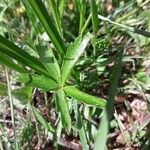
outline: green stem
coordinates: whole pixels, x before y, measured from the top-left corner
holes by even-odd
[[[86,21],[83,27],[82,28],[81,32],[80,32],[82,35],[89,24],[92,17],[92,13],[90,13],[87,20]],[[96,0],[96,6],[99,2],[99,0]]]

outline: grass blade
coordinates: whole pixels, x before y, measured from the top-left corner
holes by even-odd
[[[57,50],[60,54],[61,55],[63,55],[65,51],[66,47],[65,48],[64,42],[58,32],[54,24],[53,25],[53,21],[48,13],[46,8],[41,0],[28,0],[28,1],[36,14],[38,18],[43,26],[49,37],[52,42]]]
[[[37,60],[37,59],[33,57],[23,50],[8,40],[2,36],[0,34],[0,52],[5,54],[6,55],[10,57],[27,66],[35,70],[40,73],[45,74],[43,75],[48,75],[48,74],[43,64]]]
[[[39,112],[34,108],[32,108],[33,110],[33,114],[34,112],[35,117],[40,124],[48,131],[53,132],[55,132],[54,128],[48,123],[47,122]],[[32,107],[32,106],[31,105],[31,107]]]
[[[79,13],[80,17],[79,24],[79,34],[80,34],[84,24],[85,20],[86,4],[86,1],[84,0],[77,0],[76,3]]]
[[[83,27],[82,26],[81,34],[83,34],[88,26],[91,20],[92,16],[92,12],[91,12],[86,20],[86,21]],[[99,5],[100,5],[100,4],[99,0],[96,0],[96,6]]]
[[[37,18],[33,10],[33,8],[32,10],[28,2],[29,1],[23,0],[22,0],[23,4],[25,8],[25,10],[27,14],[27,15],[29,18],[33,26],[37,33],[42,33],[42,29],[39,27],[43,26],[41,25],[42,24],[38,25],[37,20]]]
[[[14,62],[11,58],[4,54],[0,52],[0,63],[4,64],[5,65],[14,70],[15,70],[20,73],[27,73],[27,71],[19,65]]]
[[[62,18],[64,14],[65,4],[66,1],[64,0],[59,0],[58,4],[59,2],[59,10],[60,18]]]
[[[98,17],[97,10],[96,1],[94,0],[89,1],[91,2],[91,6],[92,18],[92,23],[94,34],[93,43],[92,41],[93,45],[93,55],[96,56],[96,40],[97,36],[95,35],[97,35],[98,25],[98,20],[99,22]]]
[[[64,57],[61,69],[62,83],[63,84],[64,84],[71,70],[74,66],[76,62],[84,51],[87,45],[92,37],[93,36],[89,33],[84,36],[85,37],[80,36],[77,38],[76,39],[74,43],[70,44],[70,45],[67,50],[66,55]]]
[[[89,148],[86,135],[85,127],[83,123],[83,121],[81,117],[80,111],[78,109],[78,114],[79,112],[78,116],[79,114],[78,118],[79,116],[79,121],[81,124],[81,128],[79,130],[79,135],[82,146],[84,150],[89,150],[88,146]]]
[[[112,73],[111,80],[111,85],[109,91],[109,95],[107,103],[106,108],[104,111],[104,114],[101,121],[99,129],[97,138],[96,138],[94,150],[104,150],[106,146],[107,136],[109,129],[109,123],[111,119],[113,112],[113,108],[115,103],[115,99],[114,101],[117,91],[118,85],[118,81],[120,77],[122,68],[122,63],[123,51],[120,51],[120,52],[117,58],[116,63],[114,66]]]
[[[142,35],[146,37],[150,37],[150,32],[139,29],[137,29],[133,27],[121,24],[122,23],[119,23],[112,21],[109,19],[103,16],[99,15],[98,14],[98,18],[102,20],[106,21],[110,23],[118,26],[127,30],[128,31],[129,31]]]
[[[80,110],[78,109],[78,105],[76,100],[74,100],[73,103],[73,108],[75,116],[76,121],[77,123],[76,124],[77,128],[77,132],[79,132],[80,141],[83,149],[86,150],[90,149],[89,148],[87,138],[85,127],[82,119],[81,116]],[[76,132],[76,129],[75,130]]]
[[[90,105],[97,106],[101,108],[105,108],[106,102],[105,100],[91,95],[87,94],[83,92],[82,92],[75,87],[73,86],[66,86],[65,88],[64,86],[64,91],[70,96],[83,103],[89,104]]]
[[[94,33],[96,33],[98,28],[98,19],[97,10],[96,1],[95,0],[91,0],[91,4],[92,16],[92,21]]]
[[[56,93],[56,101],[57,107],[61,114],[61,119],[63,127],[66,128],[68,133],[70,133],[71,129],[71,118],[70,117],[68,105],[65,98],[65,94],[63,90],[61,89],[59,89]]]
[[[134,32],[138,34],[142,35],[146,37],[150,37],[150,32],[139,29],[134,28]]]
[[[53,17],[55,21],[57,29],[58,30],[60,35],[62,35],[61,21],[60,18],[59,12],[55,1],[53,0],[48,0],[47,3],[48,1],[48,5],[51,11]]]

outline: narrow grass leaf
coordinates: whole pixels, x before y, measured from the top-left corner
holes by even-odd
[[[16,60],[22,64],[23,64],[35,70],[39,73],[41,74],[48,75],[48,74],[45,67],[44,66],[41,62],[40,62],[34,57],[30,55],[26,52],[8,40],[2,36],[0,34],[0,52]]]
[[[138,34],[142,35],[146,37],[150,37],[150,32],[139,29],[134,28],[134,32]]]
[[[56,101],[57,107],[61,114],[61,119],[63,127],[66,128],[67,132],[70,133],[71,129],[71,120],[69,112],[68,104],[67,104],[64,91],[61,89],[60,89],[56,91]]]
[[[87,137],[84,124],[82,119],[81,116],[80,110],[78,109],[78,105],[76,100],[74,100],[73,103],[73,108],[75,116],[77,129],[77,132],[79,132],[79,136],[82,147],[84,150],[88,150],[89,148],[88,149],[88,144]]]
[[[34,108],[33,107],[33,112],[37,120],[46,130],[51,132],[55,132],[54,128],[48,123],[47,122],[43,117],[39,111],[38,111]]]
[[[84,23],[86,19],[85,17],[86,7],[86,1],[84,0],[79,0],[76,2],[79,12],[80,16],[79,25],[79,34],[80,34],[83,27]]]
[[[91,20],[92,17],[92,12],[90,12],[89,16],[87,17],[86,22],[84,23],[84,26],[82,28],[81,34],[83,34],[87,28]],[[96,6],[98,7],[99,6],[102,5],[103,6],[103,2],[99,1],[99,0],[96,0]],[[98,8],[97,8],[98,11]],[[93,0],[94,1],[94,0]],[[101,4],[102,3],[102,4]],[[93,11],[94,11],[94,10]],[[98,15],[98,14],[97,15]],[[98,17],[98,16],[97,16]]]
[[[64,86],[64,91],[70,96],[83,103],[90,105],[97,106],[101,108],[105,108],[106,102],[104,99],[93,96],[86,93],[82,92],[79,90],[74,86],[66,86],[65,88]]]
[[[93,45],[92,43],[93,47],[93,55],[96,56],[96,36],[97,38],[96,34],[97,36],[98,24],[98,20],[99,22],[98,17],[97,10],[96,1],[94,0],[89,1],[91,2],[91,6],[92,18],[92,23],[94,34],[93,43],[92,41]]]
[[[67,1],[63,0],[59,0],[58,4],[59,2],[59,11],[60,17],[62,20],[63,14],[64,16],[65,3]]]
[[[118,83],[119,78],[120,78],[122,67],[122,63],[123,51],[121,50],[118,55],[117,59],[112,72],[111,79],[110,78],[111,82],[111,85],[109,90],[109,94],[107,102],[106,109],[104,110],[104,114],[100,123],[100,126],[98,131],[98,135],[96,139],[95,144],[94,150],[104,150],[106,146],[107,136],[109,129],[109,124],[112,117],[114,104],[115,104],[115,100],[114,100],[117,93]]]
[[[64,42],[61,37],[57,30],[57,29],[53,23],[53,21],[50,16],[45,6],[41,0],[28,0],[28,1],[33,9],[37,16],[44,28],[53,44],[57,50],[60,54],[60,55],[64,55],[65,50],[66,48]]]
[[[33,8],[32,10],[28,2],[29,1],[23,0],[22,0],[23,4],[24,4],[25,10],[27,14],[27,15],[29,18],[33,26],[37,33],[42,33],[42,31],[40,27],[41,27],[41,26],[40,22],[37,22],[37,18],[33,10]]]
[[[91,12],[90,14],[86,20],[86,21],[83,27],[82,28],[81,32],[79,33],[83,34],[87,28],[91,20],[92,16]]]
[[[137,29],[133,27],[121,24],[122,23],[119,23],[112,21],[109,19],[103,16],[99,15],[98,14],[98,18],[102,20],[106,21],[110,23],[118,26],[127,30],[128,31],[129,31],[142,35],[146,37],[150,37],[150,32],[139,29]]]
[[[20,74],[17,78],[17,80],[23,83],[24,83],[29,86],[40,88],[44,91],[50,91],[58,89],[59,87],[58,85],[53,79],[47,78],[41,75],[35,75],[37,74],[32,75],[26,74]]]
[[[14,62],[11,58],[4,54],[0,52],[0,64],[3,64],[16,71],[20,73],[25,73],[28,71],[26,70],[19,65]]]
[[[82,146],[83,149],[85,150],[89,150],[89,146],[88,145],[86,133],[85,128],[83,121],[81,117],[80,111],[78,109],[78,111],[79,115],[78,113],[79,117],[78,115],[79,119],[78,117],[80,124],[81,122],[81,128],[78,130],[80,139]]]
[[[48,5],[52,14],[53,18],[54,18],[57,29],[58,30],[60,35],[62,35],[61,21],[58,9],[56,2],[57,1],[51,0],[46,1],[48,2]]]
[[[91,0],[91,4],[92,16],[92,22],[94,33],[96,33],[98,28],[98,15],[97,10],[96,1],[95,0]]]
[[[53,50],[49,47],[41,45],[38,45],[37,47],[37,51],[39,55],[41,60],[48,72],[50,76],[52,76],[59,84],[60,78],[60,69],[57,61],[53,53]]]
[[[75,43],[70,44],[70,45],[67,50],[66,55],[64,57],[61,69],[62,83],[63,84],[64,84],[71,70],[74,66],[76,62],[84,51],[89,42],[92,37],[93,36],[89,33],[84,36],[85,37],[80,36],[77,38],[76,39],[74,42]]]

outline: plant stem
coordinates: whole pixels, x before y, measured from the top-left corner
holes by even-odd
[[[8,71],[6,67],[5,66],[5,71],[7,83],[8,89],[8,94],[10,103],[11,115],[12,123],[12,127],[14,132],[14,136],[15,146],[16,150],[19,150],[19,146],[16,132],[15,119],[14,111],[13,104],[13,98],[11,92],[11,88],[9,78]]]

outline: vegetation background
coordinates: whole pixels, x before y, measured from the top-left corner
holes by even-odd
[[[150,148],[150,77],[150,54],[149,50],[150,46],[150,0],[47,0],[0,0],[0,101],[0,149],[5,150],[18,150],[22,149],[33,150],[90,150],[102,150],[106,149],[113,150],[149,150]]]

